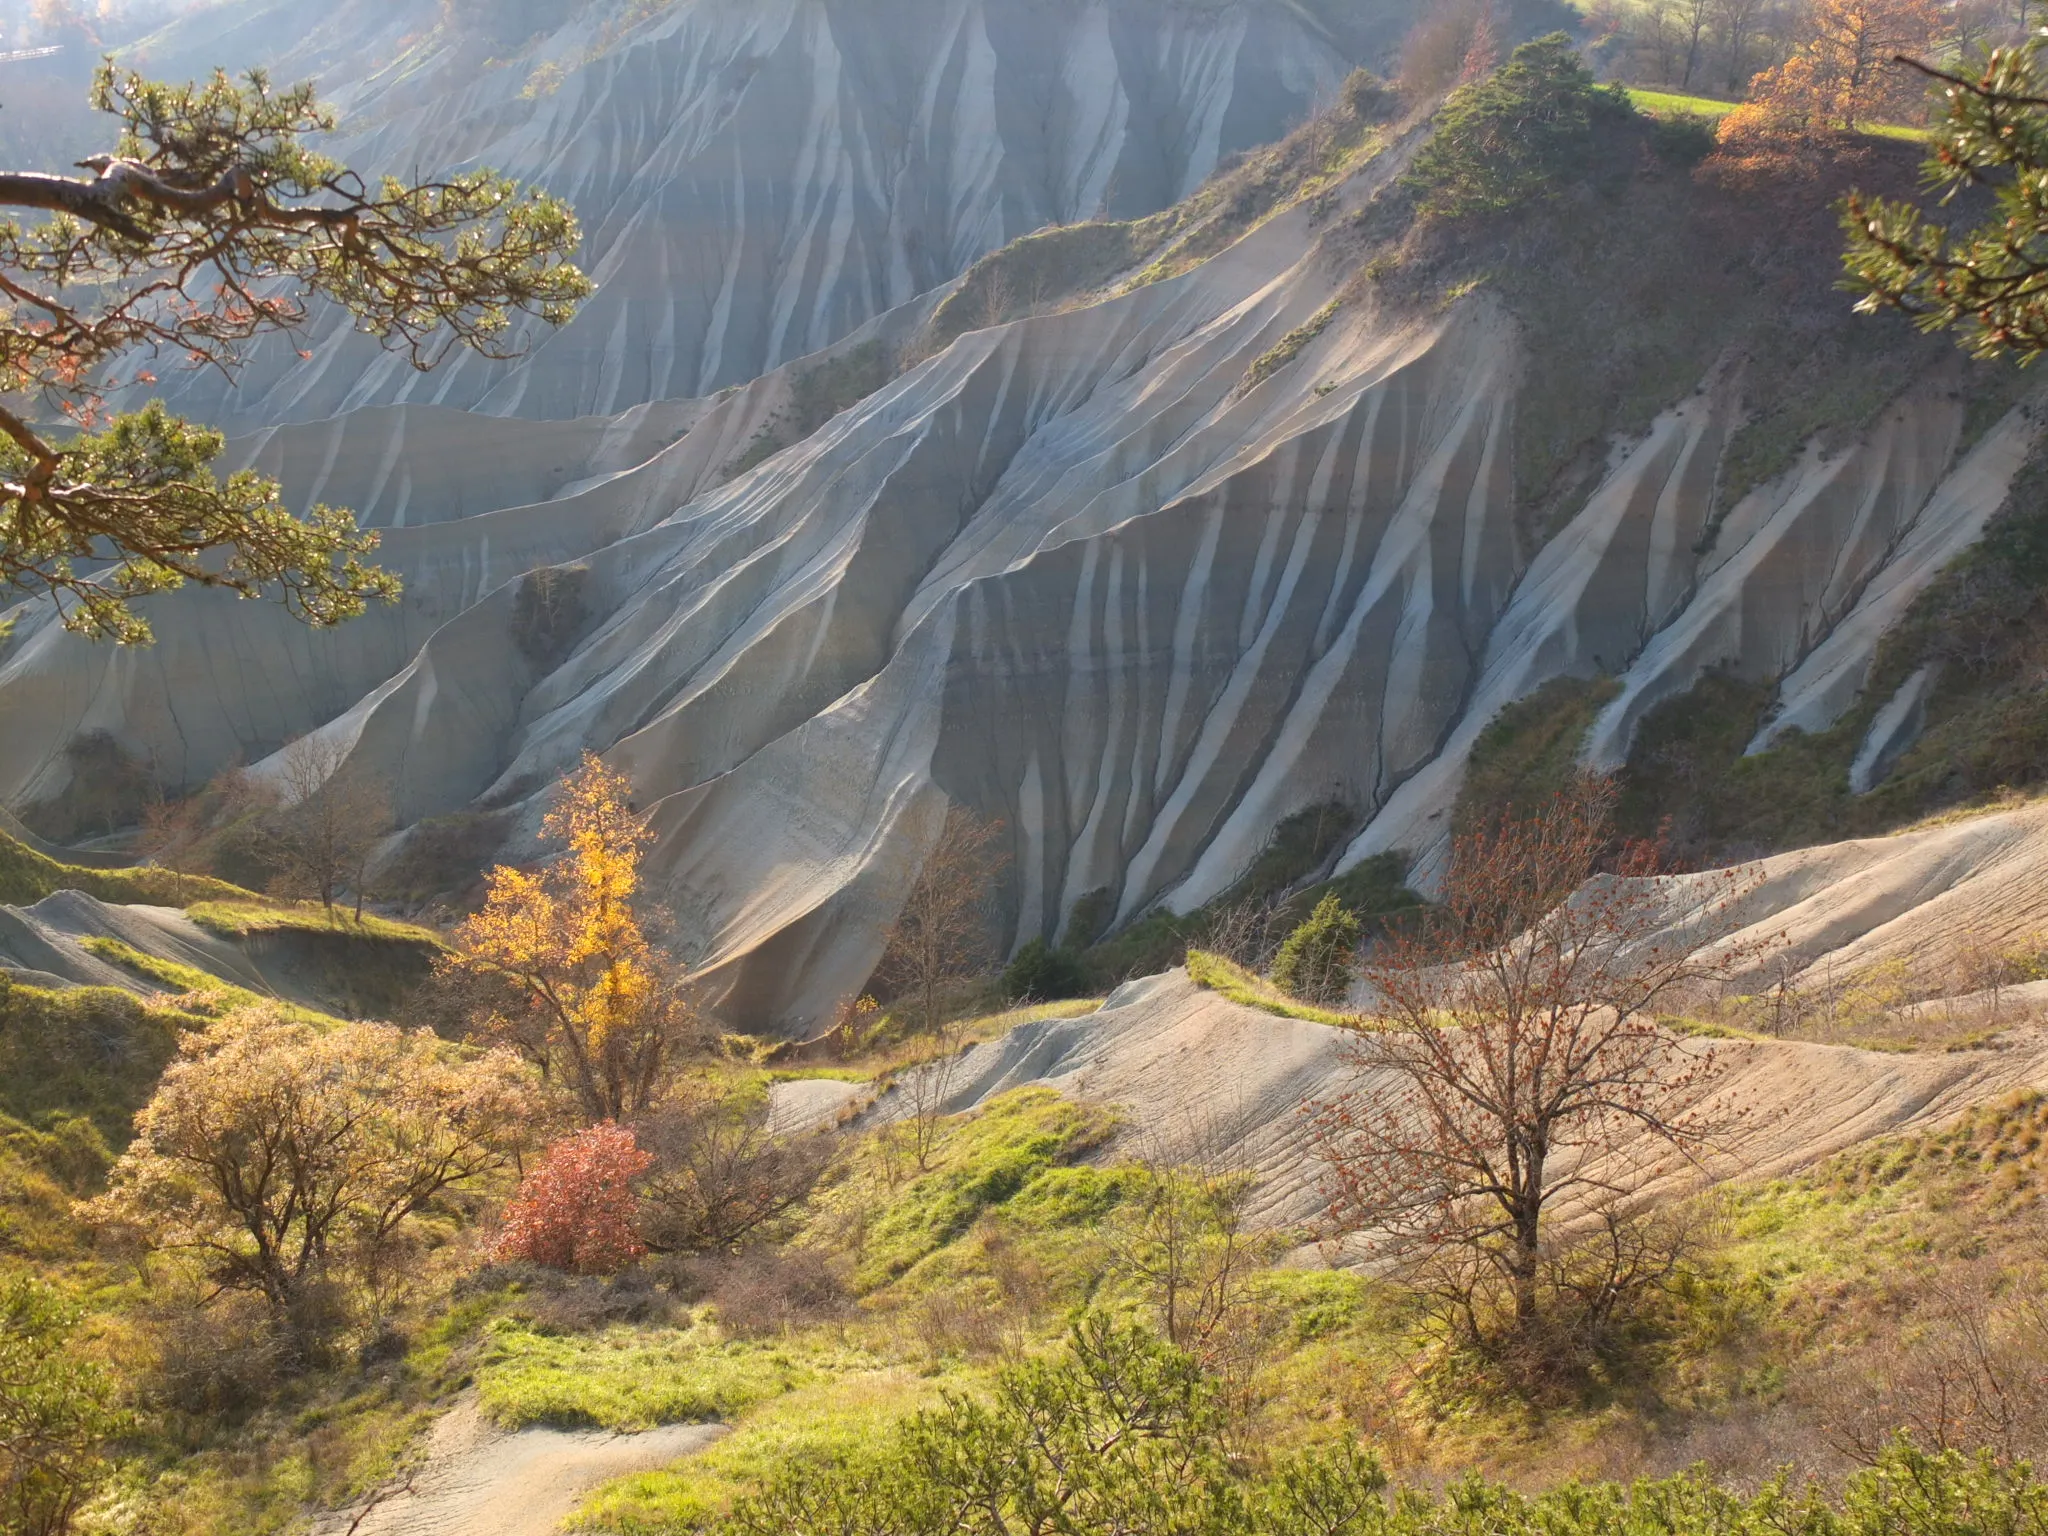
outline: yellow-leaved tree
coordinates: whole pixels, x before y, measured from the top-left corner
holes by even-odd
[[[1801,43],[1784,63],[1755,77],[1748,101],[1721,121],[1720,141],[1735,147],[1799,141],[1877,124],[1915,121],[1926,111],[1927,80],[1896,61],[1903,55],[1926,55],[1941,33],[1946,10],[1939,0],[1812,0]]]
[[[695,1028],[678,969],[649,943],[635,909],[640,863],[651,834],[631,805],[630,781],[587,752],[578,769],[563,782],[543,824],[543,837],[564,845],[563,855],[533,870],[499,866],[489,873],[485,905],[461,925],[441,969],[473,1031],[513,1046],[537,1065],[547,1080],[567,1092],[587,1121],[621,1120],[643,1113],[658,1101]]]

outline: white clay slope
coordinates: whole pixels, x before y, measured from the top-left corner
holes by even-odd
[[[635,26],[626,0],[581,6],[529,41],[493,48],[438,27],[425,0],[245,0],[197,15],[137,49],[144,65],[174,75],[261,60],[282,80],[313,76],[344,113],[334,154],[357,168],[414,174],[487,165],[568,199],[586,231],[582,262],[599,287],[572,324],[509,365],[462,354],[424,375],[329,316],[315,327],[303,361],[289,345],[260,348],[238,389],[203,373],[166,379],[175,406],[232,430],[325,417],[369,403],[431,402],[539,419],[610,413],[656,399],[711,394],[837,341],[867,321],[952,279],[983,253],[1049,223],[1144,214],[1183,199],[1228,155],[1275,139],[1332,96],[1350,66],[1311,17],[1280,0],[1197,6],[1154,0],[678,0]]]
[[[932,1083],[948,1113],[968,1109],[1020,1087],[1047,1087],[1080,1099],[1122,1107],[1131,1134],[1112,1152],[1222,1162],[1256,1177],[1247,1215],[1255,1225],[1270,1228],[1313,1226],[1328,1208],[1312,1124],[1320,1107],[1372,1083],[1354,1059],[1349,1031],[1248,1009],[1194,985],[1181,970],[1126,984],[1094,1015],[1025,1025],[959,1055]],[[1722,1144],[1700,1167],[1643,1139],[1617,1152],[1658,1196],[1682,1196],[1706,1180],[1783,1177],[1870,1138],[1933,1128],[1973,1105],[2048,1085],[2048,1033],[2028,1024],[2004,1034],[1996,1049],[1895,1053],[1783,1041],[1679,1041],[1677,1050],[1713,1058],[1714,1089],[1698,1108],[1703,1122],[1731,1126]],[[906,1112],[900,1089],[868,1112],[876,1119]]]
[[[1854,697],[1881,629],[1997,508],[2036,431],[2022,411],[1966,443],[1962,408],[1942,389],[1911,387],[1857,444],[1801,460],[1709,528],[1718,460],[1740,411],[1739,381],[1718,374],[1628,445],[1584,509],[1530,559],[1517,538],[1510,476],[1522,345],[1514,322],[1483,295],[1421,319],[1388,319],[1357,293],[1295,358],[1245,390],[1247,370],[1340,294],[1351,276],[1298,208],[1182,276],[964,336],[797,444],[736,479],[726,469],[788,400],[790,370],[708,402],[500,437],[504,424],[411,410],[295,428],[243,448],[377,508],[409,597],[329,636],[306,636],[269,607],[184,594],[149,605],[161,638],[153,652],[94,650],[26,611],[0,664],[0,795],[18,807],[55,797],[76,734],[103,728],[183,783],[318,725],[346,747],[351,767],[386,779],[406,821],[528,798],[593,746],[631,773],[660,833],[650,872],[737,1024],[801,1033],[863,984],[950,798],[1006,823],[1010,863],[999,885],[1010,943],[1059,935],[1077,900],[1098,890],[1127,919],[1162,901],[1184,911],[1230,886],[1287,814],[1338,798],[1370,816],[1344,863],[1393,848],[1429,861],[1474,739],[1500,707],[1556,676],[1615,673],[1624,681],[1594,744],[1611,761],[1642,711],[1717,665],[1787,685],[1786,718],[1825,724]],[[560,565],[582,615],[557,648],[525,645],[517,626],[523,572]],[[508,477],[554,498],[480,512],[437,456],[524,455]],[[1343,194],[1338,218],[1392,174],[1387,155]],[[916,308],[876,323],[890,337],[922,323]]]

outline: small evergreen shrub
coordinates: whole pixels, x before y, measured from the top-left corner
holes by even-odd
[[[1022,947],[1003,973],[1001,983],[1005,997],[1014,1002],[1036,1001],[1044,1002],[1088,995],[1087,979],[1079,957],[1069,950],[1052,948],[1041,939],[1034,939]]]
[[[1362,929],[1359,919],[1332,893],[1322,899],[1308,919],[1294,930],[1283,944],[1274,963],[1272,979],[1284,991],[1310,1002],[1327,1005],[1342,1002],[1349,988],[1351,961]]]
[[[1589,159],[1595,116],[1632,114],[1625,95],[1598,87],[1566,33],[1558,32],[1521,45],[1498,73],[1454,91],[1437,116],[1434,135],[1418,154],[1405,184],[1420,194],[1424,213],[1459,218],[1506,211],[1556,194]]]

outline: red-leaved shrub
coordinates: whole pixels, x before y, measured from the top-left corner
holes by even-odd
[[[607,1122],[554,1142],[523,1180],[505,1212],[504,1226],[493,1255],[500,1260],[524,1261],[578,1274],[614,1274],[646,1252],[634,1231],[635,1199],[631,1182],[653,1162],[653,1156],[637,1146],[632,1130]]]

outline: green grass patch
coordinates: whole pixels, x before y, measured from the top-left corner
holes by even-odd
[[[827,1199],[842,1212],[855,1208],[872,1213],[864,1226],[855,1278],[855,1290],[869,1293],[891,1282],[963,1235],[982,1214],[1019,1196],[1046,1170],[1075,1161],[1106,1143],[1115,1128],[1114,1116],[1104,1108],[1073,1103],[1050,1089],[1020,1089],[994,1099],[974,1113],[945,1124],[928,1168],[889,1187],[890,1169],[865,1166],[853,1169]]]
[[[1551,680],[1525,698],[1505,707],[1485,728],[1475,742],[1453,814],[1453,828],[1469,832],[1510,811],[1530,815],[1563,789],[1577,770],[1580,750],[1602,707],[1620,691],[1615,679],[1562,677]]]
[[[219,936],[240,939],[254,935],[286,933],[327,936],[336,935],[401,942],[439,950],[446,947],[440,937],[429,929],[367,913],[358,918],[341,906],[330,911],[314,903],[283,906],[251,901],[233,901],[210,899],[188,907],[185,914],[195,924]]]
[[[1345,1028],[1358,1028],[1357,1016],[1314,1006],[1293,998],[1263,978],[1226,958],[1193,948],[1187,954],[1186,966],[1190,977],[1199,987],[1216,992],[1233,1003],[1274,1015]]]
[[[1099,1010],[1106,997],[1085,997],[1045,1001],[967,1018],[958,1026],[965,1038],[976,1042],[1000,1038],[1019,1026],[1041,1022],[1082,1017]]]
[[[259,900],[251,893],[219,880],[148,866],[125,869],[98,869],[60,863],[4,833],[0,833],[0,902],[16,906],[30,905],[62,890],[77,890],[109,903],[153,905],[186,908],[201,902]]]
[[[1722,99],[1658,90],[1631,88],[1626,92],[1631,103],[1639,112],[1655,118],[1690,117],[1717,121],[1732,112],[1741,103]],[[1928,128],[1894,124],[1863,124],[1856,129],[1859,135],[1874,138],[1923,144],[1929,136]]]
[[[684,1328],[639,1329],[620,1327],[589,1335],[550,1336],[513,1317],[500,1317],[488,1324],[476,1374],[481,1409],[494,1423],[513,1429],[537,1424],[630,1431],[668,1423],[719,1421],[831,1375],[873,1366],[873,1359],[857,1351],[834,1351],[792,1340],[753,1341],[728,1339],[706,1321]]]
[[[207,1023],[201,1014],[145,1002],[123,989],[90,987],[50,990],[17,984],[0,987],[0,1113],[37,1127],[56,1117],[78,1115],[90,1120],[113,1148],[125,1145],[132,1131],[132,1116],[146,1102],[183,1033]]]
[[[858,1084],[870,1081],[871,1073],[857,1067],[822,1065],[769,1070],[763,1075],[769,1084],[822,1080],[827,1080]]]
[[[762,1482],[795,1457],[838,1453],[851,1456],[885,1442],[897,1424],[919,1409],[931,1405],[948,1381],[925,1372],[898,1367],[834,1377],[805,1386],[746,1415],[730,1434],[705,1451],[668,1470],[637,1475],[609,1484],[584,1503],[566,1529],[615,1536],[666,1536],[696,1530],[724,1514],[737,1496]]]
[[[1630,88],[1627,93],[1630,102],[1639,112],[1655,117],[1685,116],[1718,120],[1734,110],[1739,103],[1719,99],[1664,91]]]

